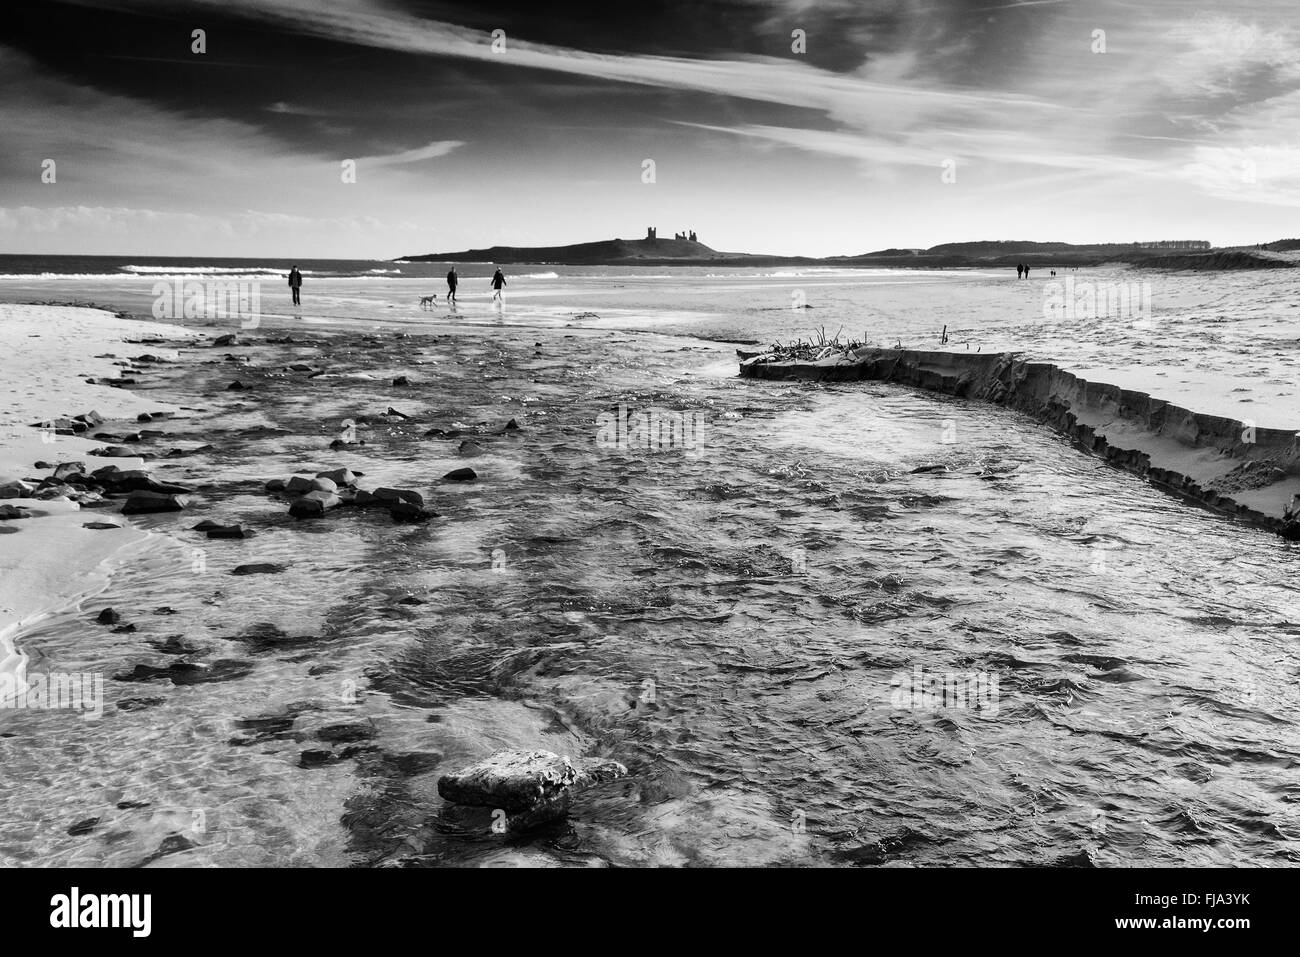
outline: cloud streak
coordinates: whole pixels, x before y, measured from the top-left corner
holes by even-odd
[[[435,141],[422,147],[389,154],[357,158],[358,166],[382,167],[412,164],[446,156],[456,149],[465,145],[463,141],[455,140]]]

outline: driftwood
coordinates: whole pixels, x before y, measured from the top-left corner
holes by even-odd
[[[804,361],[815,361],[838,356],[849,357],[858,349],[862,348],[865,344],[856,340],[841,341],[840,336],[843,330],[842,325],[832,338],[827,339],[824,327],[811,331],[816,335],[806,340],[801,338],[785,344],[778,340],[769,348],[761,352],[744,352],[737,350],[738,357],[743,361],[767,362]]]

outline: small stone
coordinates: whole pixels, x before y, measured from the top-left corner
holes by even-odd
[[[299,766],[301,768],[308,769],[321,766],[332,763],[339,759],[329,750],[310,749],[301,752]]]
[[[278,493],[286,490],[286,480],[282,479],[272,479],[266,483],[265,490],[271,493]]]
[[[462,482],[473,481],[477,479],[477,474],[472,468],[462,467],[447,473],[443,476],[444,480],[451,481]]]
[[[100,821],[100,817],[93,817],[81,820],[71,825],[66,829],[66,833],[70,836],[82,836],[91,832]]]
[[[110,473],[101,480],[101,484],[112,487],[114,491],[139,492],[147,492],[165,495],[188,495],[191,491],[188,487],[171,483],[160,482],[154,479],[145,470],[127,470]]]
[[[231,574],[237,576],[245,576],[257,574],[277,574],[285,571],[287,566],[281,564],[269,563],[253,563],[238,566],[231,571]]]
[[[181,635],[171,635],[162,641],[150,643],[163,654],[183,655],[200,653],[203,649],[199,646],[186,641]]]
[[[318,491],[330,493],[336,493],[338,490],[338,486],[332,479],[317,477],[311,481],[311,486],[310,491]]]
[[[407,376],[403,375],[393,379],[392,384],[393,386],[398,387],[409,386],[410,384]]]
[[[320,740],[335,743],[347,743],[370,739],[376,736],[376,730],[371,724],[337,724],[320,728],[317,732],[317,736]]]
[[[24,519],[30,517],[24,507],[18,507],[6,504],[0,506],[0,520],[11,520]]]
[[[478,443],[471,440],[466,440],[461,442],[458,448],[458,454],[463,456],[470,457],[481,455],[484,448]]]
[[[72,493],[72,488],[64,483],[47,480],[42,482],[33,493],[32,497],[38,500],[47,501],[62,499],[68,499]]]
[[[342,501],[336,494],[323,490],[315,490],[303,495],[291,504],[289,513],[296,518],[303,518],[314,517],[322,515],[327,511],[341,505]]]
[[[96,521],[94,522],[83,523],[83,528],[95,530],[120,529],[122,526],[116,524]]]
[[[347,468],[337,468],[332,470],[324,471],[317,473],[316,479],[326,479],[334,483],[336,487],[348,487],[355,486],[358,479],[357,475]]]
[[[386,415],[400,418],[404,420],[409,419],[409,416],[397,410],[390,406],[385,414]]]
[[[20,479],[0,484],[0,499],[30,498],[35,491],[35,486]]]
[[[112,607],[102,609],[96,620],[98,624],[114,625],[118,624],[122,617]]]
[[[424,500],[421,494],[412,490],[400,489],[385,487],[381,487],[370,493],[375,502],[387,505],[400,501],[405,501],[418,506],[424,506]]]
[[[145,491],[131,493],[122,509],[122,514],[143,514],[179,511],[187,508],[188,500],[182,495]]]
[[[246,388],[238,379],[229,384],[226,388],[227,391],[238,391],[243,390]]]
[[[227,334],[219,337],[212,343],[213,347],[222,347],[240,345],[238,338],[235,334]]]
[[[86,467],[85,462],[77,462],[68,462],[56,464],[52,477],[61,480],[65,480],[72,476],[86,473]]]
[[[206,531],[207,537],[211,539],[232,540],[240,540],[254,537],[255,532],[238,524],[227,526],[217,526]]]
[[[435,517],[437,513],[408,501],[398,501],[393,503],[390,509],[390,514],[395,523],[420,523]]]
[[[128,712],[142,710],[146,708],[159,706],[165,703],[165,699],[158,697],[152,698],[125,698],[118,701],[117,709]]]
[[[153,417],[150,413],[144,412],[146,413],[140,413],[137,417],[137,423],[147,423],[153,421]]]

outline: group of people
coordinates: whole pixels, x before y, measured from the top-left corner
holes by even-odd
[[[291,290],[293,305],[300,305],[300,291],[302,284],[302,275],[295,263],[288,275],[288,285]],[[502,297],[502,291],[507,282],[502,270],[498,267],[495,271],[490,283],[491,287],[494,291],[493,296],[494,301],[500,301]],[[454,267],[447,273],[447,283],[448,287],[447,300],[449,304],[455,304],[459,277]]]
[[[500,301],[502,297],[502,291],[507,282],[501,269],[497,266],[489,284],[494,291],[493,296],[494,301]],[[459,278],[454,265],[449,271],[446,278],[448,287],[447,300],[448,304],[455,304],[457,300],[456,296]]]
[[[1018,278],[1028,278],[1029,274],[1030,268],[1027,264],[1017,264],[1017,272]],[[1055,269],[1050,270],[1050,277],[1054,277],[1058,274]],[[1077,271],[1077,267],[1074,267],[1074,271]]]

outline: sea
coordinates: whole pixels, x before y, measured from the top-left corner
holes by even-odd
[[[1,256],[0,302],[88,303],[252,344],[183,349],[180,361],[152,365],[132,390],[185,408],[145,441],[155,475],[197,490],[187,513],[133,518],[153,535],[111,560],[106,587],[26,628],[16,639],[36,670],[104,674],[104,717],[54,710],[0,710],[0,864],[143,866],[1268,866],[1300,863],[1300,548],[1176,498],[1077,449],[1024,414],[887,384],[741,381],[735,353],[798,340],[1023,353],[1095,375],[1134,378],[1196,410],[1296,427],[1296,272],[1166,273],[1121,267],[1015,270],[510,265],[500,302],[487,286],[495,264],[463,264],[456,308],[445,302],[447,263],[302,261],[302,306],[288,301],[288,261]],[[436,779],[502,747],[620,760],[630,775],[579,794],[567,819],[518,835],[444,804]],[[345,465],[362,483],[419,489],[438,516],[418,526],[355,510],[297,522],[265,482]],[[188,284],[243,283],[257,310],[231,318],[174,311]],[[250,540],[213,541],[190,529],[205,517],[257,529]],[[92,621],[108,605],[137,627],[117,632]],[[445,482],[445,472],[469,466],[477,481]]]

